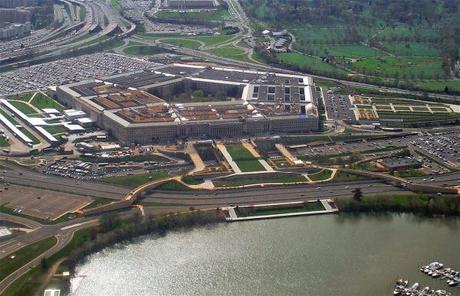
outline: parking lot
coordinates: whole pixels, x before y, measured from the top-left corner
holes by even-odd
[[[57,193],[56,191],[52,191],[16,185],[11,185],[9,186],[2,186],[0,193],[0,205],[13,209],[16,213],[36,217],[42,219],[47,219],[54,220],[67,213],[75,211],[91,203],[92,199],[88,197],[64,193]],[[5,191],[5,187],[9,188]]]
[[[399,148],[412,147],[421,152],[422,155],[428,155],[445,166],[450,167],[460,167],[460,137],[458,129],[444,134],[430,134],[426,133],[421,135],[411,135],[397,138],[374,140],[369,139],[365,141],[360,141],[344,143],[330,143],[306,145],[300,148],[292,149],[293,154],[297,156],[302,156],[313,157],[319,155],[331,155],[350,154],[354,152],[366,152],[378,150],[390,150]],[[423,157],[422,161],[428,172],[437,174],[447,172],[446,168],[441,167],[429,158]]]
[[[0,74],[0,95],[5,95],[19,93],[31,90],[44,89],[51,86],[74,82],[86,79],[99,78],[116,74],[142,70],[152,69],[159,64],[138,59],[110,53],[98,53],[46,63],[16,70]]]
[[[325,103],[325,107],[328,119],[335,120],[340,120],[352,122],[356,120],[354,112],[353,112],[351,103],[347,95],[340,95],[332,93],[328,93],[324,99]]]
[[[451,165],[460,167],[460,136],[458,132],[454,132],[452,133],[447,133],[443,134],[433,135],[428,134],[424,136],[416,138],[410,142],[414,147],[423,151],[424,153]]]

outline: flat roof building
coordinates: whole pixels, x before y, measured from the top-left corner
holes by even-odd
[[[178,139],[197,138],[230,138],[275,133],[306,132],[318,129],[318,113],[314,98],[314,85],[311,77],[306,76],[264,72],[230,68],[177,64],[160,66],[152,71],[141,71],[109,77],[101,80],[89,80],[57,87],[57,98],[68,107],[84,111],[98,126],[107,130],[123,144],[144,144],[173,142]]]

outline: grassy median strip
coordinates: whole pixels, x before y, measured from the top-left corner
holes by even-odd
[[[121,176],[116,176],[108,177],[101,179],[105,182],[134,188],[144,184],[148,182],[168,177],[168,173],[164,171],[156,171],[156,172],[141,174]]]
[[[1,267],[0,272],[0,281],[2,280],[15,271],[29,262],[55,245],[57,241],[55,237],[50,237],[37,242],[22,248],[16,252],[4,258],[0,259],[0,265]],[[14,258],[10,257],[14,256]]]
[[[279,183],[285,184],[302,182],[306,182],[305,176],[298,175],[274,176],[267,175],[262,177],[257,178],[249,176],[242,177],[237,179],[228,179],[214,180],[213,182],[215,186],[220,187],[240,186],[247,185],[256,184]]]

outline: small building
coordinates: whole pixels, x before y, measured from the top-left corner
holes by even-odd
[[[84,132],[85,130],[82,126],[75,124],[64,124],[64,126],[69,132],[70,133],[77,133]]]
[[[120,149],[122,147],[118,144],[108,144],[104,145],[100,145],[100,149],[103,151],[111,151]]]
[[[421,163],[416,159],[412,157],[394,157],[390,158],[386,158],[381,161],[381,164],[388,170],[392,171],[399,170],[403,170],[413,168],[417,168],[421,167]]]
[[[42,110],[45,114],[49,115],[53,114],[55,115],[59,115],[60,113],[57,109],[51,108],[43,108]]]
[[[85,153],[90,152],[95,152],[99,150],[95,145],[88,143],[82,142],[78,142],[80,143],[76,143],[75,147],[80,151]]]
[[[82,118],[87,116],[86,113],[80,110],[68,109],[69,110],[64,110],[64,114],[67,119],[73,121],[79,118]]]
[[[83,127],[87,128],[90,127],[94,126],[95,122],[91,119],[87,117],[82,117],[84,118],[78,118],[76,121],[76,123]]]
[[[262,33],[264,35],[268,35],[272,32],[268,30],[267,30],[263,30]]]

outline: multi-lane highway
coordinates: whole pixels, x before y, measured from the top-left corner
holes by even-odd
[[[78,182],[74,179],[51,175],[45,175],[39,172],[20,167],[20,166],[7,162],[2,162],[2,166],[8,168],[1,174],[5,183],[8,183],[45,189],[49,190],[65,192],[81,195],[97,197],[102,197],[117,200],[122,199],[129,192],[128,188],[103,183],[80,180]]]

